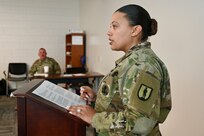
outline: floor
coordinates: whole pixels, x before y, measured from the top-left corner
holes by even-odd
[[[15,98],[11,98],[4,96],[0,96],[0,136],[17,136],[17,121],[16,116],[17,118],[17,113],[15,109],[16,105],[16,100]]]

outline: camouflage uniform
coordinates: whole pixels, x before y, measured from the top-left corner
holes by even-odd
[[[34,62],[29,72],[30,75],[34,75],[37,71],[37,73],[44,73],[44,66],[49,66],[49,74],[60,74],[61,72],[61,70],[59,64],[52,58],[47,57],[43,60],[41,60],[39,59]]]
[[[163,123],[171,109],[170,82],[168,72],[164,64],[156,55],[151,49],[151,45],[149,42],[145,42],[131,48],[121,59],[116,61],[116,67],[107,75],[103,79],[100,84],[95,105],[95,109],[97,113],[94,116],[92,120],[92,125],[100,136],[160,136],[161,134],[159,130],[159,123]]]

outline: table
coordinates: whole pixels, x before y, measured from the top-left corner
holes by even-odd
[[[86,73],[82,73],[72,74],[68,74],[52,75],[48,75],[47,77],[45,76],[37,76],[29,77],[30,80],[37,79],[45,79],[56,84],[61,83],[85,83],[89,81],[89,79],[93,79],[94,89],[97,90],[99,85],[99,83],[101,79],[104,75],[96,72],[90,72]]]

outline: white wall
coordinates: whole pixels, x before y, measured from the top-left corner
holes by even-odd
[[[42,47],[46,48],[49,56],[54,58],[58,61],[63,71],[65,67],[65,35],[70,28],[77,29],[79,28],[79,5],[78,0],[0,0],[0,55],[0,78],[4,77],[2,73],[4,69],[7,70],[8,64],[10,62],[26,62],[30,66],[38,58],[37,53],[39,48]]]
[[[106,33],[108,29],[110,18],[113,11],[126,4],[133,3],[139,4],[148,10],[153,18],[157,19],[159,26],[159,30],[157,35],[153,36],[150,40],[152,43],[152,48],[165,63],[168,67],[171,78],[171,83],[173,103],[173,108],[166,122],[161,126],[162,132],[164,136],[200,136],[204,135],[204,109],[202,105],[204,102],[203,80],[204,74],[203,70],[204,64],[202,60],[204,57],[203,51],[204,47],[203,45],[204,19],[203,9],[204,1],[184,0],[172,0],[168,1],[160,0],[118,0],[90,0],[88,1],[80,0],[80,11],[81,27],[86,30],[87,36],[87,61],[89,70],[103,73],[107,73],[110,69],[114,67],[114,61],[120,57],[124,53],[118,53],[110,50]]]
[[[64,69],[65,59],[65,36],[69,28],[77,28],[81,27],[87,32],[87,61],[89,70],[104,73],[108,73],[110,69],[114,67],[114,61],[124,54],[116,52],[110,50],[106,34],[108,28],[111,15],[116,9],[126,4],[132,3],[136,3],[141,5],[149,11],[152,16],[158,20],[159,24],[159,29],[158,34],[154,36],[150,39],[152,43],[152,47],[155,51],[166,64],[169,70],[171,78],[172,95],[173,101],[173,108],[167,120],[161,127],[164,136],[200,136],[204,135],[204,107],[200,104],[204,103],[204,94],[202,85],[204,74],[203,70],[204,64],[202,51],[204,48],[202,45],[204,17],[203,10],[204,1],[186,0],[173,0],[169,1],[157,0],[81,0],[0,0],[0,76],[2,78],[2,73],[7,67],[8,63],[16,61],[21,62],[27,62],[30,66],[37,57],[37,49],[44,46],[48,51],[48,55],[56,59]]]

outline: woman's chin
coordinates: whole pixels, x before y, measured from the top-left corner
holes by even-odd
[[[116,50],[116,48],[115,47],[111,45],[110,49],[111,47],[111,50]]]

